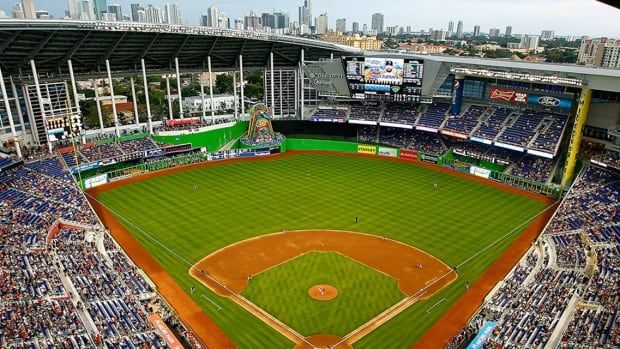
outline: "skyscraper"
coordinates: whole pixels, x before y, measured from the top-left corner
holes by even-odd
[[[456,35],[459,39],[463,38],[463,23],[460,19],[457,24],[457,30]]]
[[[299,7],[299,12],[298,16],[299,24],[302,25],[312,26],[312,0],[305,0],[304,5]]]
[[[80,19],[80,13],[81,13],[79,0],[68,0],[68,10],[69,16],[73,19]]]
[[[23,8],[21,3],[17,3],[13,5],[12,12],[12,18],[21,19],[25,18],[24,17],[24,13]]]
[[[81,19],[84,20],[95,20],[96,18],[94,12],[94,6],[92,0],[83,0],[82,3],[82,8]]]
[[[512,35],[512,26],[506,26],[505,32],[505,36],[507,37],[511,37]]]
[[[202,16],[201,24],[202,26],[211,27],[217,27],[219,23],[219,21],[218,10],[212,4],[207,10],[206,14]]]
[[[328,30],[328,18],[327,13],[323,13],[316,18],[315,22],[316,34],[325,34]]]
[[[130,4],[131,10],[131,20],[135,22],[139,22],[138,17],[138,11],[141,7],[140,4],[136,3],[132,3]]]
[[[260,21],[260,17],[258,17],[254,11],[251,11],[249,16],[245,16],[245,29],[248,30],[257,30],[261,28]]]
[[[353,34],[358,33],[359,33],[360,28],[359,26],[359,22],[352,22],[352,32]]]
[[[555,35],[555,31],[553,30],[542,30],[540,37],[541,40],[553,40]]]
[[[341,18],[336,20],[336,31],[343,33],[347,32],[346,31],[346,20],[345,18]]]
[[[34,2],[33,0],[22,0],[22,8],[24,16],[24,18],[29,19],[33,19],[37,18],[36,15],[35,7]]]
[[[496,38],[500,36],[500,29],[496,28],[491,28],[489,31],[489,37],[492,38]]]
[[[145,22],[148,23],[160,24],[163,23],[163,15],[161,9],[158,7],[148,4],[146,8],[145,9]]]
[[[217,27],[220,28],[230,28],[230,20],[226,12],[222,11],[219,11],[217,19]]]
[[[234,29],[239,30],[243,30],[244,28],[244,20],[242,18],[238,18],[234,20]]]
[[[262,13],[261,17],[261,21],[262,27],[275,28],[275,18],[274,14],[268,13]]]
[[[275,14],[274,12],[275,24],[275,28],[278,29],[282,29],[289,28],[290,23],[289,16],[287,13],[280,12],[276,12]]]
[[[480,35],[480,26],[478,25],[476,25],[474,26],[473,37],[479,37]]]
[[[121,5],[117,4],[113,4],[108,6],[107,12],[115,14],[115,16],[114,20],[118,21],[122,21],[123,17],[122,12]]]
[[[371,29],[376,31],[379,34],[384,32],[384,15],[381,13],[374,13],[373,15],[372,13]]]
[[[363,28],[362,31],[365,35],[368,31],[368,29],[367,24],[363,24]]]
[[[448,25],[447,36],[452,36],[452,35],[454,31],[454,21],[450,20]]]
[[[107,4],[107,0],[94,0],[93,2],[96,19],[101,19],[101,13],[103,12],[107,12],[108,8]]]
[[[181,25],[182,21],[180,9],[177,4],[166,4],[164,8],[165,15],[167,23],[173,25]]]

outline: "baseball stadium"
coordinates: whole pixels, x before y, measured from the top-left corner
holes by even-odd
[[[366,52],[350,47],[304,38],[227,29],[138,23],[9,19],[0,21],[0,139],[0,193],[2,221],[0,236],[0,348],[620,348],[620,212],[620,70],[573,65],[389,52]],[[215,114],[214,80],[221,75],[232,76],[234,91],[228,111]],[[263,98],[250,98],[250,76],[261,78]],[[199,96],[187,96],[187,85],[199,85]],[[84,90],[93,90],[95,103],[89,105]],[[130,96],[118,96],[123,85]],[[154,107],[160,96],[164,110]]]

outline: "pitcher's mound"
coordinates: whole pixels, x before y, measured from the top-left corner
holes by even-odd
[[[314,285],[308,289],[308,294],[312,299],[320,301],[328,301],[333,299],[338,296],[338,290],[333,286],[325,284],[318,285]]]

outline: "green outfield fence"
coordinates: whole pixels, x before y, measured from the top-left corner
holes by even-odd
[[[185,134],[186,135],[162,136],[153,136],[154,140],[164,143],[175,145],[191,143],[194,148],[199,148],[206,147],[209,152],[217,151],[222,147],[232,141],[235,140],[245,133],[248,127],[248,121],[241,121],[232,126],[205,132]]]
[[[562,187],[556,185],[536,182],[519,177],[503,173],[503,168],[487,162],[472,163],[464,158],[450,152],[443,155],[419,152],[387,146],[344,141],[309,138],[288,138],[280,145],[280,152],[300,150],[311,151],[328,151],[353,153],[391,157],[404,159],[410,161],[421,161],[435,163],[468,174],[471,166],[478,166],[489,171],[488,180],[493,180],[560,199],[563,193]],[[206,147],[208,152],[213,152],[218,150],[224,145],[240,137],[247,130],[248,122],[239,122],[233,126],[206,132],[175,136],[154,136],[154,140],[170,144],[182,144],[191,143],[194,148]],[[207,153],[200,152],[170,159],[166,159],[120,168],[107,172],[108,181],[111,181],[140,173],[144,173],[179,165],[207,161]],[[235,142],[235,147],[240,147],[239,142]]]

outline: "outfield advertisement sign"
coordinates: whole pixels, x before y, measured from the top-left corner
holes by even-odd
[[[466,349],[482,349],[484,345],[493,332],[493,331],[497,325],[495,321],[488,321],[483,327],[478,334],[467,347]]]
[[[98,175],[84,180],[84,185],[86,189],[93,188],[107,183],[108,181],[108,174],[106,173],[104,174]]]
[[[417,161],[418,159],[418,153],[415,151],[414,151],[402,149],[400,151],[400,158],[403,159],[411,161]]]
[[[528,104],[541,106],[546,107],[564,109],[570,109],[572,106],[572,100],[566,98],[540,95],[536,94],[530,94],[527,100]]]
[[[482,168],[475,166],[471,166],[470,169],[470,174],[487,179],[489,179],[490,175],[491,175],[491,171],[487,169]]]
[[[357,148],[357,153],[360,154],[365,154],[376,155],[377,151],[377,147],[373,145],[367,145],[359,144]]]
[[[378,155],[382,156],[393,157],[397,157],[398,155],[398,149],[394,148],[383,147],[379,147],[378,154]]]
[[[439,159],[439,158],[437,155],[429,154],[422,153],[420,159],[425,162],[434,163],[438,163]]]

